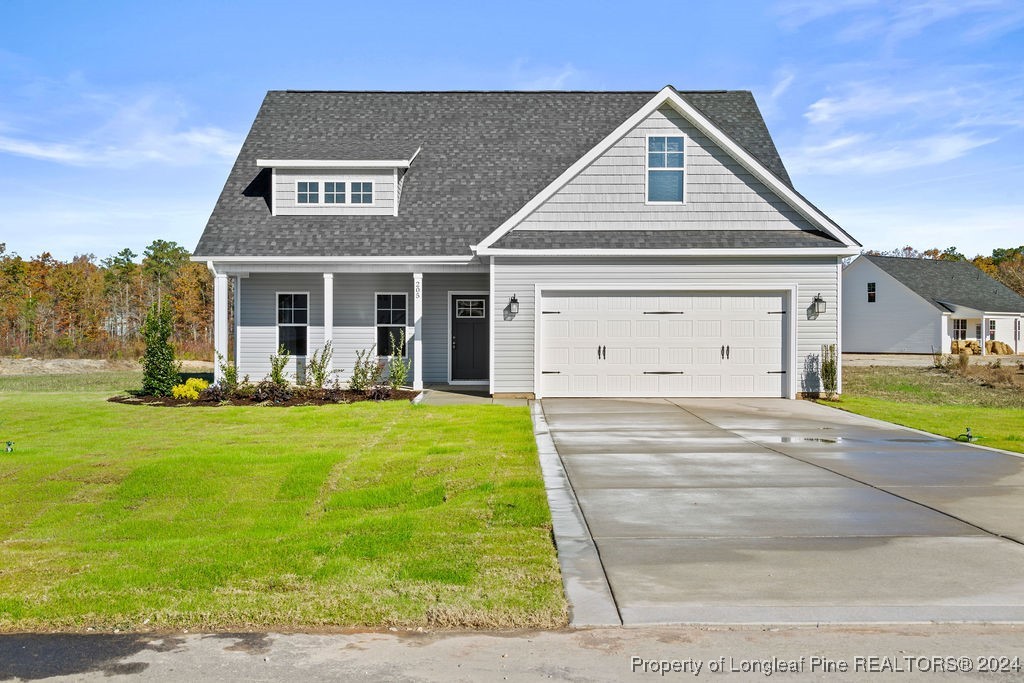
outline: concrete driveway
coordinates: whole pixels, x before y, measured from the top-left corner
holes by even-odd
[[[624,624],[676,623],[1024,621],[1024,459],[921,434],[807,402],[769,399],[619,400],[544,399],[542,412],[595,546],[617,615]],[[565,562],[577,554],[567,544]]]

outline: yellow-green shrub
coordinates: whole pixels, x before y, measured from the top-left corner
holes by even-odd
[[[175,385],[172,389],[172,396],[175,398],[193,400],[198,400],[200,392],[208,387],[209,383],[200,378],[190,378],[183,384]]]

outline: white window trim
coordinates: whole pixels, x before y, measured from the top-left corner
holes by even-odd
[[[956,341],[967,341],[967,319],[952,319],[952,339]],[[958,325],[962,325],[963,336],[958,336]]]
[[[687,160],[689,143],[687,135],[681,131],[677,134],[660,134],[650,133],[645,136],[644,145],[644,196],[646,205],[661,206],[683,206],[687,204],[687,189],[688,181]],[[649,140],[653,137],[673,138],[680,136],[683,140],[683,166],[679,168],[673,168],[653,169],[655,171],[681,171],[683,175],[683,190],[682,201],[651,201],[649,193],[649,172],[653,170],[649,166]]]
[[[867,282],[866,292],[867,296],[867,303],[877,303],[877,282]]]
[[[295,208],[314,207],[332,208],[337,207],[354,208],[377,207],[378,188],[375,178],[355,177],[347,177],[343,179],[329,179],[321,177],[316,179],[304,178],[296,178],[295,183],[295,197],[294,204]],[[351,183],[370,183],[372,190],[372,201],[368,203],[354,203],[352,201]],[[299,191],[298,186],[299,182],[313,182],[318,183],[317,202],[300,203],[298,199]],[[325,199],[327,182],[345,184],[345,203],[327,203]]]
[[[404,326],[405,334],[405,353],[402,357],[403,360],[409,360],[409,344],[411,337],[409,321],[409,310],[410,296],[408,291],[375,291],[373,297],[374,334],[373,343],[376,347],[379,327],[400,327],[400,325],[388,324],[382,324],[377,321],[377,311],[378,313],[377,298],[378,295],[403,295],[405,299],[406,322]],[[377,348],[377,357],[381,359],[389,359],[395,357],[392,355],[386,355],[380,354],[380,349]]]
[[[275,330],[275,346],[273,352],[276,355],[281,346],[280,337],[280,328],[283,324],[285,326],[298,327],[303,326],[307,328],[306,337],[306,354],[300,357],[304,358],[309,356],[310,337],[309,333],[311,304],[312,302],[309,290],[305,291],[276,291],[274,298]],[[278,323],[279,301],[280,295],[295,295],[297,294],[307,296],[307,305],[306,310],[307,316],[307,321],[304,325],[295,323]],[[299,357],[296,354],[292,357]]]
[[[994,319],[988,319],[988,328],[986,332],[986,340],[992,341],[996,340],[997,330],[997,321]]]

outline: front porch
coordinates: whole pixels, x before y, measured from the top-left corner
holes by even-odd
[[[427,270],[366,268],[359,270],[288,271],[280,270],[257,272],[235,268],[214,268],[215,352],[235,363],[240,377],[247,375],[258,381],[270,372],[270,358],[282,344],[292,354],[286,372],[293,381],[302,381],[304,368],[310,356],[330,343],[334,352],[330,370],[344,385],[360,352],[371,352],[383,359],[398,351],[410,362],[410,384],[418,391],[430,384],[472,387],[490,393],[490,341],[492,312],[489,275],[484,266],[437,269]],[[404,348],[391,349],[391,339],[400,340],[404,334]],[[219,381],[222,370],[217,366],[214,377]],[[229,277],[234,288],[229,298]]]

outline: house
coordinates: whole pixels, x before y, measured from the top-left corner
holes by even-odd
[[[980,352],[992,352],[992,342],[1001,342],[1017,353],[1024,352],[1021,335],[1024,318],[1024,298],[968,262],[862,255],[845,268],[842,275],[842,350],[849,352],[885,353],[954,353],[954,342],[977,341]]]
[[[411,360],[413,384],[476,384],[499,396],[793,396],[820,388],[816,367],[822,344],[838,341],[840,259],[857,253],[858,243],[795,190],[749,91],[680,92],[669,86],[658,92],[268,92],[192,257],[210,267],[215,281],[215,349],[229,358],[228,306],[234,307],[234,355],[240,373],[262,378],[279,344],[296,356],[289,371],[301,375],[303,359],[331,340],[335,369],[350,372],[356,351],[374,346],[380,355],[400,353]]]

